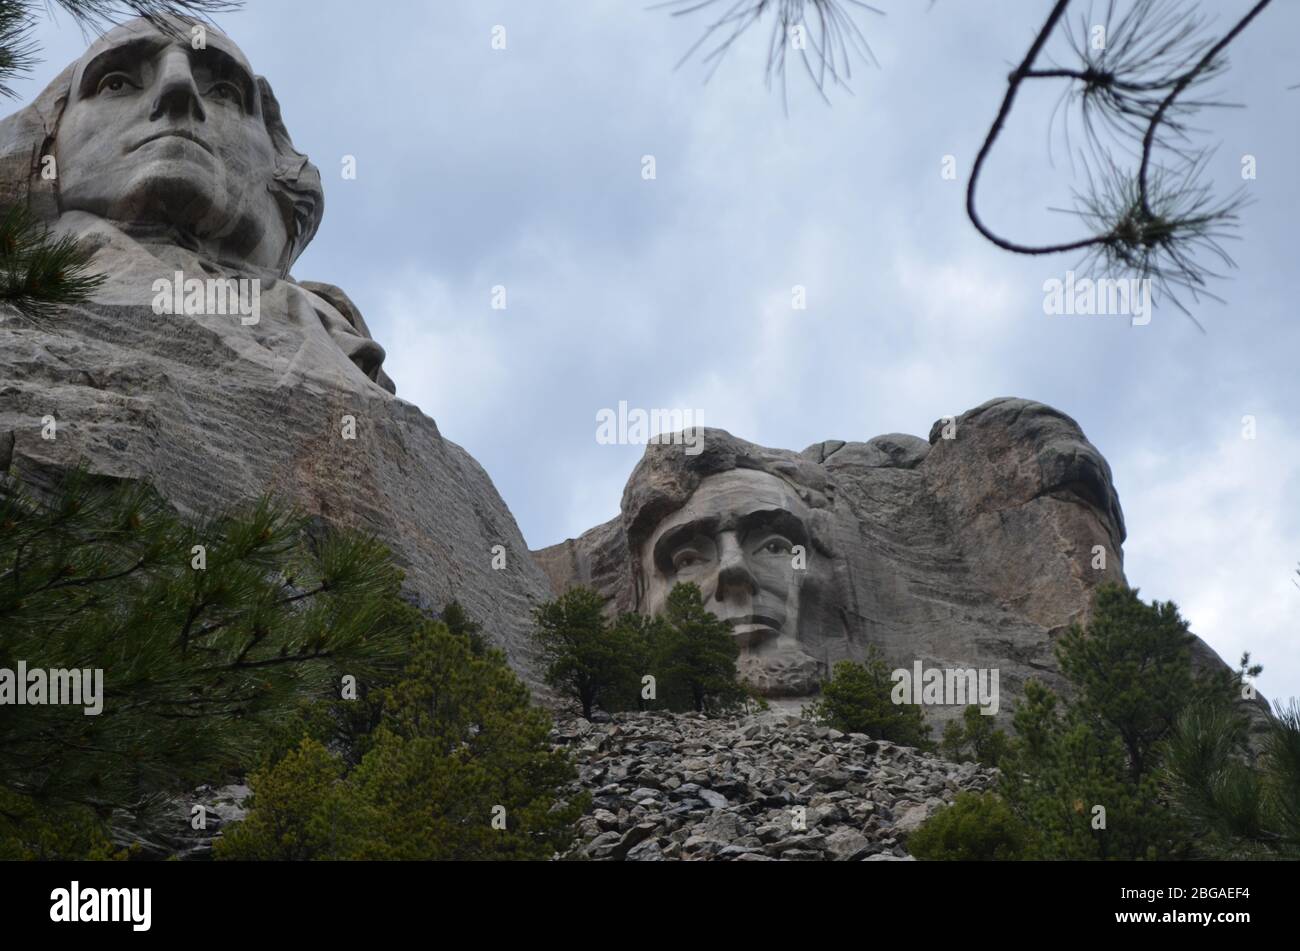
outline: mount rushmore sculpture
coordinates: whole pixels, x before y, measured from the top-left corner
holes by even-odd
[[[212,511],[270,491],[323,518],[373,531],[394,550],[420,605],[433,610],[456,597],[487,629],[534,687],[540,675],[528,635],[531,608],[575,583],[593,584],[616,610],[658,611],[674,582],[694,581],[736,634],[743,676],[769,697],[809,697],[837,659],[862,657],[875,644],[892,664],[1000,669],[1002,689],[1014,695],[1029,676],[1057,682],[1052,642],[1068,625],[1085,617],[1096,585],[1122,579],[1123,520],[1108,466],[1071,419],[1040,404],[1002,398],[938,424],[928,440],[894,434],[860,442],[823,441],[800,452],[762,448],[718,430],[705,431],[701,453],[652,444],[628,481],[619,516],[576,539],[532,554],[485,471],[416,407],[399,399],[361,313],[339,287],[295,279],[291,269],[320,227],[325,202],[320,173],[295,147],[272,89],[230,39],[209,26],[197,44],[189,23],[136,20],[99,39],[26,108],[0,123],[0,205],[23,204],[57,234],[73,235],[93,251],[91,269],[107,277],[92,299],[36,326],[15,313],[0,318],[0,464],[39,484],[82,462],[104,477],[150,480],[182,513]],[[1198,641],[1203,662],[1220,661]]]
[[[574,540],[535,553],[558,591],[576,582],[595,586],[620,609],[654,613],[673,582],[695,581],[717,614],[733,623],[741,646],[741,671],[761,692],[774,697],[809,696],[838,659],[862,659],[873,644],[893,666],[998,669],[1002,690],[1015,694],[1031,675],[1056,683],[1052,641],[1073,622],[1084,620],[1096,585],[1122,580],[1123,519],[1108,466],[1071,418],[1038,403],[1002,398],[936,424],[928,439],[894,434],[860,442],[824,441],[799,452],[764,448],[717,430],[704,431],[702,451],[692,455],[669,443],[651,445],[626,484],[620,516]]]
[[[518,669],[532,671],[528,610],[550,594],[505,504],[480,466],[416,407],[398,398],[382,367],[384,353],[346,293],[331,284],[297,280],[291,270],[319,228],[325,204],[317,168],[295,148],[271,86],[230,39],[208,25],[199,44],[189,23],[135,20],[107,33],[55,79],[30,106],[0,122],[0,205],[24,204],[57,235],[73,235],[94,251],[90,269],[108,278],[89,302],[34,324],[16,314],[0,317],[0,462],[38,485],[84,460],[99,476],[148,480],[183,513],[206,513],[271,492],[322,518],[371,530],[393,549],[406,572],[410,594],[425,608],[436,611],[454,596],[489,628]],[[492,568],[494,547],[505,554],[505,568]]]

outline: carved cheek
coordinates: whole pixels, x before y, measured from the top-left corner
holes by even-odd
[[[793,578],[794,573],[789,556],[773,555],[760,553],[749,558],[750,570],[762,590],[775,595],[784,600],[788,591],[794,587]]]
[[[269,182],[274,174],[276,158],[269,138],[257,119],[248,116],[237,118],[223,114],[229,110],[224,110],[216,118],[205,135],[215,146],[217,155],[226,173],[243,189],[252,181],[265,180]],[[213,107],[211,115],[217,113],[217,107]]]
[[[105,148],[96,141],[112,133],[116,124],[111,116],[101,116],[91,103],[77,103],[64,115],[57,132],[54,150],[58,173],[56,183],[61,193],[75,187],[81,190],[87,185],[96,190],[99,186],[97,180],[111,173],[114,166],[120,167],[128,145],[121,131],[115,133],[122,140],[117,147]]]
[[[59,126],[56,139],[56,153],[61,173],[68,168],[74,167],[79,159],[88,153],[88,144],[92,142],[96,136],[97,131],[105,129],[105,123],[97,122],[92,105],[78,101],[64,115]],[[128,146],[123,142],[123,151]]]
[[[237,147],[232,148],[229,144],[218,144],[216,151],[221,172],[242,189],[249,180],[254,171],[252,164],[246,151]],[[229,141],[222,139],[222,143]]]
[[[718,588],[719,568],[718,562],[714,561],[705,565],[700,566],[693,575],[677,579],[696,583],[700,588],[702,596],[707,603],[711,603]]]

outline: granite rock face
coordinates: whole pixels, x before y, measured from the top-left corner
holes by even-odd
[[[628,482],[620,516],[579,537],[534,553],[557,592],[582,582],[604,593],[612,611],[654,611],[654,592],[680,580],[697,582],[713,610],[743,631],[741,667],[769,697],[802,697],[816,690],[802,666],[814,661],[817,681],[840,659],[861,659],[874,644],[893,668],[998,670],[1000,701],[997,716],[1004,726],[1027,678],[1061,689],[1052,644],[1072,623],[1086,620],[1095,587],[1104,582],[1123,582],[1124,521],[1108,465],[1071,418],[1049,407],[1022,399],[995,399],[961,415],[937,422],[928,439],[894,434],[862,442],[827,441],[797,452],[759,447],[719,430],[704,430],[702,452],[690,457],[679,444],[650,444]],[[960,715],[962,704],[926,706],[927,716],[937,728]],[[1218,656],[1199,640],[1193,649],[1199,664],[1221,665]]]
[[[268,81],[255,75],[231,40],[209,28],[206,50],[195,50],[183,23],[175,36],[137,20],[99,39],[28,107],[0,123],[0,203],[23,203],[56,233],[74,235],[94,251],[91,270],[108,276],[91,301],[34,323],[7,308],[0,312],[0,462],[40,485],[83,461],[99,476],[149,481],[183,513],[211,512],[271,493],[335,524],[370,530],[394,549],[413,599],[432,611],[457,597],[526,676],[535,669],[527,638],[530,607],[550,596],[546,576],[533,562],[514,520],[486,473],[462,448],[444,439],[433,420],[400,398],[382,368],[384,349],[373,340],[358,307],[337,286],[295,280],[289,270],[320,224],[324,198],[316,168],[294,148]],[[214,56],[219,56],[221,81],[212,82]]]
[[[620,517],[564,544],[531,554],[486,472],[417,408],[399,399],[361,310],[340,287],[295,279],[291,268],[319,228],[325,203],[319,172],[294,145],[271,87],[230,39],[210,28],[200,50],[183,22],[171,33],[137,20],[101,37],[28,107],[0,122],[0,205],[23,204],[56,234],[75,237],[93,251],[91,269],[107,277],[90,302],[37,322],[0,310],[0,464],[39,484],[82,462],[100,476],[151,481],[182,513],[212,512],[270,492],[334,523],[370,530],[390,545],[406,570],[411,596],[430,611],[457,597],[536,688],[538,667],[528,636],[530,608],[578,581],[598,587],[614,610],[658,611],[675,581],[696,581],[741,643],[744,675],[773,698],[806,698],[837,659],[862,657],[873,644],[897,667],[998,669],[1002,694],[1013,698],[1031,675],[1058,687],[1051,643],[1072,622],[1084,618],[1096,584],[1122,578],[1123,520],[1106,463],[1067,416],[1039,404],[1003,398],[936,425],[928,440],[893,434],[862,443],[824,442],[800,453],[757,446],[710,429],[697,455],[681,444],[652,445],[628,481]],[[959,714],[955,706],[932,709],[939,720]],[[1202,663],[1220,662],[1199,644]]]
[[[544,575],[532,562],[515,521],[486,473],[464,449],[442,437],[435,422],[414,406],[387,393],[343,360],[332,372],[295,367],[307,346],[286,329],[266,362],[246,359],[224,333],[188,318],[160,319],[140,305],[104,302],[76,308],[43,331],[0,318],[0,432],[14,434],[12,461],[23,478],[45,484],[84,460],[96,474],[149,481],[181,512],[202,513],[241,503],[269,492],[335,524],[371,531],[389,544],[407,575],[407,587],[421,606],[437,612],[454,596],[499,642],[518,671],[534,669],[528,641],[529,608],[551,596]],[[56,420],[56,438],[42,439],[42,419]],[[493,569],[493,547],[504,548],[505,568]],[[344,416],[355,420],[355,439],[343,438]]]
[[[195,788],[188,797],[169,799],[161,809],[161,818],[149,824],[123,810],[115,814],[112,830],[112,837],[115,847],[133,850],[136,855],[149,860],[208,861],[212,859],[214,846],[226,828],[246,819],[251,805],[252,789],[242,782],[217,787],[206,785]],[[196,807],[203,809],[201,825],[195,829]]]
[[[613,861],[855,861],[908,860],[907,837],[926,819],[965,791],[982,791],[996,786],[997,772],[973,763],[956,764],[917,750],[859,734],[846,734],[796,717],[772,713],[711,719],[694,714],[632,713],[614,715],[608,723],[591,723],[580,718],[559,721],[552,741],[574,752],[580,776],[569,792],[586,791],[592,795],[591,809],[578,823],[579,840],[569,857]]]

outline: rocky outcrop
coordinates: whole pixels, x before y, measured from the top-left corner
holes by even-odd
[[[112,841],[117,848],[127,850],[131,858],[146,860],[205,861],[213,859],[214,845],[226,828],[247,818],[252,796],[251,788],[242,782],[221,786],[203,785],[194,790],[187,798],[168,798],[155,813],[146,818],[122,812],[115,814],[112,826]]]
[[[168,501],[185,513],[211,512],[270,493],[328,521],[374,533],[392,548],[405,572],[410,596],[429,611],[438,611],[454,596],[503,645],[514,667],[528,675],[533,669],[528,636],[529,608],[550,596],[546,577],[531,559],[514,519],[486,473],[466,451],[443,437],[432,419],[363,376],[345,360],[333,364],[322,340],[320,362],[304,360],[313,344],[285,330],[264,332],[265,358],[250,360],[229,326],[213,326],[192,317],[156,317],[147,306],[109,300],[74,308],[39,328],[0,315],[0,434],[13,434],[12,464],[27,482],[48,483],[81,461],[102,476],[150,481]],[[504,551],[504,568],[493,569],[493,547]],[[53,439],[42,438],[45,418],[54,420]],[[286,294],[297,290],[282,281]]]
[[[773,713],[709,719],[695,714],[629,713],[599,724],[576,718],[559,721],[552,739],[574,751],[581,778],[568,792],[591,792],[592,809],[578,824],[580,839],[568,858],[619,861],[704,860],[735,861],[871,861],[908,859],[907,838],[923,821],[962,792],[990,789],[998,774],[974,763],[955,764],[920,751],[860,734],[847,734],[792,716]]]
[[[56,235],[73,237],[92,253],[89,272],[106,278],[86,304],[34,319],[0,308],[0,463],[39,488],[80,463],[103,477],[148,481],[183,514],[211,513],[270,494],[328,522],[372,532],[389,545],[406,572],[409,596],[432,613],[456,597],[535,685],[528,631],[530,608],[550,595],[547,577],[530,557],[515,521],[487,475],[465,450],[443,438],[434,420],[398,397],[382,366],[384,355],[353,300],[333,284],[296,281],[290,270],[321,224],[325,199],[318,171],[294,146],[269,82],[254,73],[236,44],[214,28],[206,32],[207,47],[220,50],[230,76],[217,92],[194,79],[187,22],[165,33],[157,19],[132,21],[100,37],[26,108],[0,122],[0,206],[21,205]],[[91,73],[110,61],[120,73],[97,82]]]
[[[620,516],[573,539],[533,554],[558,593],[575,584],[592,585],[606,597],[611,611],[653,611],[653,592],[681,579],[698,583],[714,612],[742,623],[759,614],[774,618],[770,652],[742,650],[742,669],[756,669],[751,679],[773,697],[807,692],[780,686],[785,671],[812,658],[822,678],[839,659],[861,659],[874,644],[893,668],[998,670],[1002,726],[1029,677],[1062,690],[1052,645],[1072,623],[1086,621],[1095,587],[1104,582],[1123,582],[1124,521],[1108,465],[1071,418],[1041,403],[1004,397],[935,424],[927,440],[896,433],[863,442],[823,441],[799,453],[758,446],[719,430],[702,431],[703,451],[691,457],[678,444],[652,444],[628,481]],[[738,534],[717,526],[743,526],[747,493],[761,510],[781,509],[786,541],[802,541],[807,566],[764,560]],[[925,707],[936,728],[961,714],[960,704]],[[690,557],[679,568],[672,558],[677,534],[692,534]],[[1199,665],[1222,667],[1222,661],[1199,640],[1193,647]],[[737,553],[728,566],[721,551]]]

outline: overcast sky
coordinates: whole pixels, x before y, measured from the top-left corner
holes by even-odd
[[[633,407],[698,408],[705,422],[765,445],[798,450],[824,439],[863,440],[889,431],[927,435],[933,421],[1002,395],[1037,399],[1071,414],[1110,462],[1127,521],[1126,576],[1146,597],[1176,600],[1196,631],[1233,664],[1244,648],[1266,667],[1260,689],[1273,696],[1300,695],[1300,591],[1291,583],[1300,553],[1300,336],[1295,289],[1300,119],[1298,4],[1277,2],[1235,44],[1222,98],[1246,106],[1205,116],[1206,144],[1220,143],[1207,171],[1222,195],[1241,185],[1252,199],[1231,249],[1241,267],[1213,287],[1227,302],[1191,305],[1205,332],[1168,305],[1145,327],[1120,319],[1045,316],[1042,283],[1079,263],[1074,257],[1021,258],[996,250],[964,218],[964,178],[1048,1],[877,0],[887,15],[859,17],[880,65],[855,64],[851,95],[833,90],[829,108],[793,73],[789,117],[762,79],[766,32],[743,38],[708,84],[697,60],[673,70],[708,18],[674,18],[634,0],[250,0],[245,11],[218,20],[273,84],[295,143],[321,167],[327,195],[324,225],[294,275],[341,285],[357,303],[383,346],[399,390],[485,465],[533,548],[559,542],[617,514],[622,487],[642,448],[596,444],[596,412],[625,400]],[[1059,86],[1024,94],[985,174],[980,208],[995,228],[1027,241],[1075,236],[1078,222],[1045,209],[1069,205],[1074,176],[1047,124]],[[46,61],[17,89],[25,103],[86,45],[65,15],[37,31]],[[1247,4],[1214,0],[1220,31]],[[507,310],[490,308],[493,285],[507,287]],[[807,287],[807,310],[791,309],[792,286]],[[1257,179],[1241,181],[1244,154],[1256,157]],[[507,50],[492,50],[494,26],[506,27]],[[955,157],[957,181],[941,177],[944,155]],[[642,179],[642,156],[655,156],[656,179]],[[340,175],[347,155],[357,158],[357,180]],[[1242,438],[1245,415],[1255,416],[1256,439]]]

